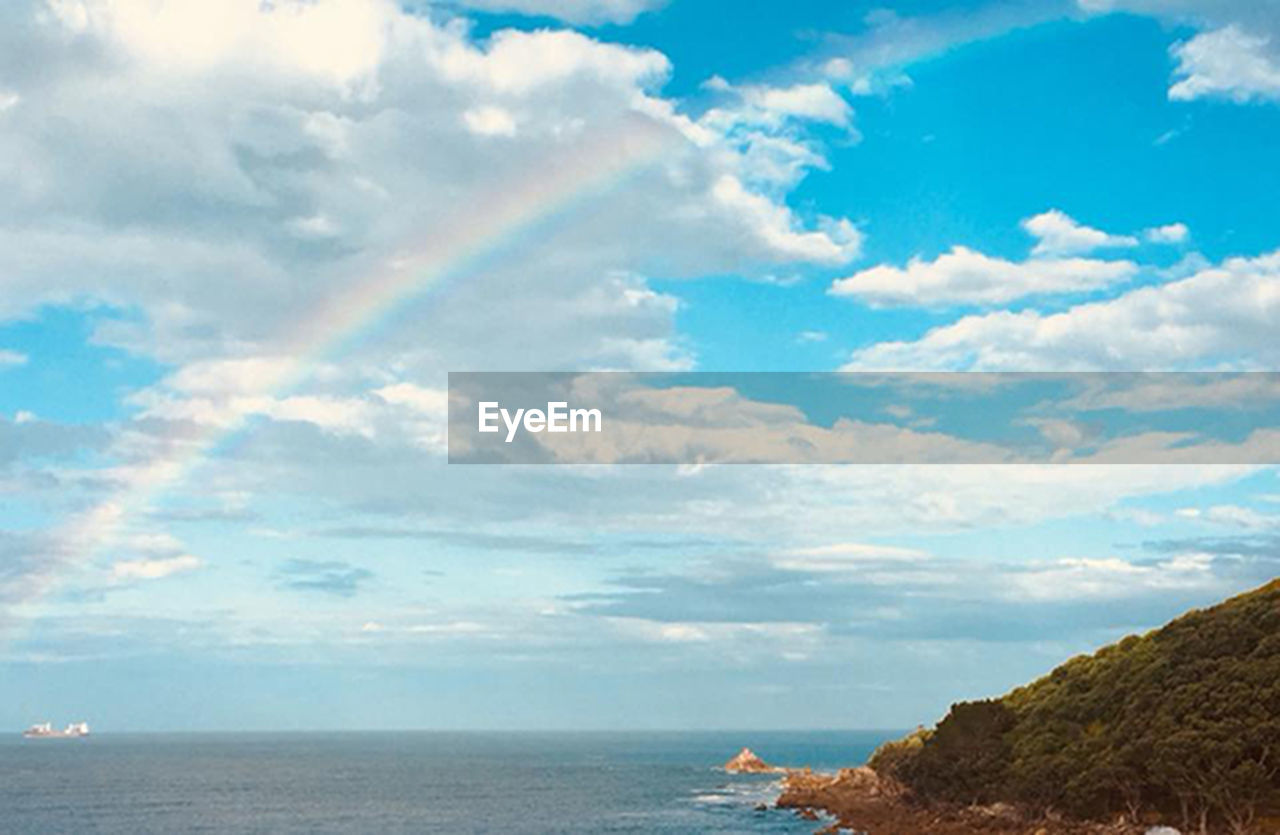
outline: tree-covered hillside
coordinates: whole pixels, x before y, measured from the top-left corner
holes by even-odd
[[[933,731],[924,731],[880,749],[870,763],[877,771],[898,778],[924,800],[969,803],[1007,801],[1084,818],[1102,818],[1125,814],[1135,821],[1165,821],[1189,831],[1226,832],[1280,831],[1269,817],[1280,815],[1280,579],[1206,610],[1192,612],[1151,633],[1125,639],[1094,654],[1072,659],[1041,679],[994,700],[956,704]]]

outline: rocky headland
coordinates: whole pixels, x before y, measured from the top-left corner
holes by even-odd
[[[1089,656],[1075,657],[1042,678],[998,698],[957,703],[937,725],[881,746],[863,766],[829,774],[774,768],[746,749],[725,766],[729,771],[785,773],[776,806],[815,820],[823,812],[837,821],[826,830],[885,835],[967,835],[974,832],[1029,835],[1280,835],[1280,579],[1259,588],[1207,609],[1192,611],[1156,631],[1126,638]]]

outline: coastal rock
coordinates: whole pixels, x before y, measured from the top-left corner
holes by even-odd
[[[724,771],[732,773],[771,773],[778,770],[768,764],[748,748],[744,747],[740,752],[724,764]]]
[[[986,805],[922,804],[902,783],[867,766],[843,769],[836,773],[816,773],[809,770],[787,770],[782,782],[782,792],[775,804],[777,808],[793,810],[805,820],[812,820],[809,812],[821,819],[824,813],[836,819],[826,830],[877,835],[1042,835],[1144,835],[1147,829],[1123,822],[1107,823],[1063,820],[1057,815],[1035,815],[1013,804],[998,802]]]
[[[1014,805],[1004,802],[998,802],[988,805],[971,807],[971,812],[985,817],[1015,822],[1021,820],[1023,816],[1022,812]]]
[[[783,796],[790,804],[797,806],[818,805],[817,801],[835,795],[865,799],[897,796],[903,790],[897,782],[882,777],[868,766],[842,769],[834,775],[814,773],[810,771],[789,771],[785,780]]]
[[[778,808],[795,810],[802,815],[805,809],[825,813],[837,818],[829,829],[887,835],[1026,835],[1033,832],[1037,835],[1140,835],[1144,831],[1131,826],[1040,819],[1033,824],[1025,811],[1005,802],[979,806],[940,805],[935,807],[920,805],[901,783],[866,766],[841,770],[836,774],[790,771],[784,779],[782,792],[776,803]]]

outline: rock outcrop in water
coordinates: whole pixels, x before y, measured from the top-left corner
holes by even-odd
[[[774,773],[782,770],[769,765],[753,752],[750,748],[743,747],[740,752],[724,764],[724,771],[731,773]]]

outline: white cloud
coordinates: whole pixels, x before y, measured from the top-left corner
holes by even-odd
[[[160,72],[200,72],[219,67],[237,67],[242,71],[300,73],[344,84],[369,76],[380,62],[389,31],[395,22],[395,7],[385,0],[327,0],[323,2],[291,0],[263,3],[258,0],[220,0],[216,3],[193,0],[50,0],[48,7],[58,21],[72,32],[97,36],[120,45],[131,54],[155,65]]]
[[[1142,236],[1149,242],[1165,244],[1175,244],[1185,242],[1189,235],[1189,228],[1184,223],[1173,223],[1145,229]]]
[[[585,76],[611,87],[630,89],[654,86],[665,80],[672,67],[664,55],[652,49],[635,48],[601,42],[571,30],[541,30],[533,32],[502,30],[491,35],[486,49],[481,51],[460,43],[446,44],[435,57],[439,68],[447,78],[457,81],[472,81],[481,83],[498,93],[515,94],[529,93],[539,88],[562,83],[577,76]]]
[[[20,352],[7,349],[0,349],[0,369],[24,365],[28,362],[28,356]]]
[[[1131,596],[1140,591],[1165,591],[1203,587],[1217,583],[1208,555],[1183,554],[1152,565],[1137,564],[1116,557],[1102,558],[1066,558],[1033,567],[1024,572],[1015,572],[1008,576],[1009,592],[1018,598],[1040,601],[1121,598]]]
[[[319,239],[336,237],[340,231],[331,219],[319,214],[296,219],[290,223],[290,227],[299,237]]]
[[[1119,507],[1108,510],[1105,517],[1121,521],[1130,522],[1145,527],[1153,527],[1163,524],[1167,519],[1162,513],[1139,507]]]
[[[1280,67],[1272,51],[1271,37],[1248,33],[1235,25],[1197,34],[1188,41],[1174,45],[1172,52],[1178,63],[1174,75],[1178,79],[1168,90],[1169,99],[1183,101],[1207,97],[1222,97],[1241,102],[1257,99],[1280,99]]]
[[[780,87],[747,86],[740,89],[744,100],[774,118],[796,117],[843,127],[847,127],[851,122],[853,111],[846,101],[830,85],[823,83],[814,83]]]
[[[228,430],[241,424],[245,418],[252,416],[266,417],[276,421],[307,423],[329,432],[372,436],[376,411],[373,403],[363,398],[320,395],[295,395],[279,396],[267,394],[214,397],[188,396],[151,389],[133,396],[130,401],[144,408],[139,417],[169,421],[190,421],[210,428]]]
[[[786,86],[752,85],[736,86],[719,77],[713,77],[702,86],[715,95],[718,104],[688,123],[687,132],[693,141],[720,154],[731,163],[733,176],[750,186],[773,190],[792,187],[811,169],[826,169],[828,164],[821,144],[806,136],[805,129],[812,124],[824,124],[841,128],[846,141],[858,140],[859,136],[853,124],[853,110],[841,94],[828,84],[820,82]]]
[[[801,259],[834,264],[857,253],[857,229],[838,219],[810,223],[785,205],[788,187],[826,160],[805,126],[849,117],[824,94],[766,94],[724,119],[687,119],[656,91],[669,69],[658,54],[542,32],[482,42],[384,4],[390,23],[376,39],[377,60],[299,56],[241,33],[209,55],[174,55],[84,22],[80,58],[88,60],[107,42],[111,61],[69,74],[49,55],[48,97],[23,87],[21,105],[4,113],[0,152],[0,201],[21,223],[0,231],[0,313],[87,297],[139,313],[103,324],[97,336],[174,364],[180,370],[151,389],[136,422],[125,420],[116,454],[144,471],[148,445],[185,430],[184,414],[200,422],[251,412],[268,418],[243,448],[220,451],[179,494],[189,500],[240,489],[263,514],[285,505],[303,521],[369,513],[423,526],[489,524],[561,538],[651,531],[663,537],[752,535],[777,542],[832,542],[783,557],[829,571],[883,559],[912,566],[911,556],[856,543],[870,531],[943,530],[1018,523],[1093,511],[1122,496],[1223,479],[1206,468],[1098,471],[1010,468],[995,485],[987,473],[910,468],[760,468],[751,475],[716,467],[682,479],[643,467],[623,473],[445,471],[428,437],[443,406],[443,369],[450,367],[571,367],[592,364],[644,368],[688,361],[674,337],[674,299],[649,288],[645,275],[679,276],[729,270],[757,274]],[[656,135],[661,159],[575,193],[584,210],[558,202],[527,238],[511,233],[480,241],[485,270],[456,269],[412,298],[398,299],[342,350],[342,369],[315,368],[318,351],[277,360],[317,301],[364,280],[454,214],[463,228],[484,223],[510,182],[573,180],[585,149],[624,153]],[[490,612],[406,613],[361,607],[344,617],[255,595],[223,622],[229,634],[251,643],[297,641],[319,656],[326,636],[367,623],[365,639],[438,641],[438,662],[450,647],[500,634],[499,652],[564,652],[567,644],[594,642],[634,665],[596,620],[583,618],[570,636],[526,619],[505,599]],[[706,647],[719,658],[725,645],[797,658],[822,631],[814,625],[677,622],[639,626],[639,640],[657,647]],[[387,548],[385,587],[433,602],[417,552]],[[119,570],[136,580],[177,572],[189,555],[164,538]],[[488,106],[511,114],[519,129],[502,142],[478,139],[466,116]],[[130,472],[57,473],[69,505]],[[238,572],[239,542],[197,552]],[[592,583],[575,569],[567,581],[543,571],[538,580],[563,593]],[[190,598],[170,599],[157,588],[147,603],[190,615]],[[309,367],[310,380],[290,377],[295,359]],[[737,190],[717,193],[726,175]],[[298,390],[279,394],[284,378]]]
[[[371,281],[402,253],[420,254],[429,231],[447,224],[470,234],[495,227],[493,207],[514,193],[531,195],[529,213],[556,221],[478,275],[452,279],[456,289],[396,324],[432,334],[435,356],[416,362],[437,369],[477,341],[474,331],[500,320],[557,335],[548,341],[510,333],[513,342],[543,346],[535,363],[562,367],[675,358],[672,311],[658,302],[624,305],[610,294],[643,289],[646,275],[768,274],[795,262],[835,263],[856,254],[859,234],[845,219],[803,219],[785,204],[788,188],[825,159],[804,125],[843,115],[838,95],[815,88],[752,93],[779,109],[770,116],[739,101],[742,116],[691,119],[656,91],[670,74],[670,62],[658,51],[606,43],[572,31],[499,31],[478,42],[461,25],[407,12],[388,0],[334,0],[328,3],[231,1],[224,19],[201,29],[211,6],[191,0],[62,0],[44,25],[53,40],[32,42],[48,82],[38,97],[16,82],[24,106],[7,111],[0,141],[0,189],[17,224],[0,224],[0,316],[20,315],[38,306],[85,298],[141,312],[139,317],[102,322],[95,338],[176,364],[222,356],[269,354],[337,288]],[[496,227],[476,245],[495,248],[512,237]],[[510,355],[504,327],[487,354]],[[22,7],[9,6],[8,23],[25,25]],[[398,346],[379,340],[370,349],[408,350],[408,337]],[[335,37],[350,40],[353,54],[328,46]],[[74,53],[58,39],[74,31]],[[55,63],[80,61],[63,73]]]
[[[12,585],[23,599],[49,587],[60,570],[101,548],[158,494],[177,487],[210,442],[251,416],[265,417],[263,433],[304,461],[312,431],[346,444],[331,460],[352,456],[352,436],[434,463],[444,443],[443,426],[396,400],[395,384],[438,388],[448,367],[526,367],[686,368],[691,360],[675,339],[674,299],[649,289],[645,275],[764,274],[808,258],[825,263],[853,256],[859,236],[844,220],[820,219],[810,227],[787,207],[782,181],[722,183],[750,166],[742,143],[677,113],[677,102],[656,95],[671,66],[659,52],[604,43],[574,32],[500,32],[476,42],[463,26],[407,13],[390,2],[314,4],[239,2],[207,36],[198,29],[174,31],[189,0],[59,3],[31,44],[31,62],[42,67],[37,96],[31,75],[14,80],[22,106],[6,110],[1,134],[0,317],[17,317],[41,306],[88,300],[96,340],[175,366],[173,375],[130,398],[138,410],[105,453],[119,465],[64,477],[102,484],[89,511],[79,493],[59,496],[70,514],[57,553]],[[804,138],[803,119],[784,115],[773,129],[791,181],[821,160]],[[501,143],[476,136],[464,115],[486,106],[518,115],[518,132]],[[362,290],[376,295],[407,254],[422,277],[354,318]],[[336,377],[319,359],[335,340],[361,327]],[[26,32],[25,6],[0,7],[0,24]],[[351,14],[350,48],[328,49],[328,38],[347,27],[338,14]],[[382,492],[386,484],[350,478],[343,490]],[[442,229],[460,232],[466,246],[433,238]]]
[[[985,254],[959,245],[930,261],[916,256],[903,268],[881,264],[834,281],[829,291],[833,295],[859,298],[874,306],[909,305],[996,305],[1031,296],[1092,291],[1112,286],[1133,276],[1139,267],[1131,261],[1070,257],[1102,248],[1135,246],[1138,242],[1135,237],[1115,235],[1082,225],[1059,210],[1053,209],[1023,220],[1021,226],[1037,239],[1028,260],[1013,261]]]
[[[517,122],[510,112],[500,107],[487,105],[469,109],[463,113],[463,119],[468,129],[476,134],[484,136],[515,136],[517,129]]]
[[[493,12],[510,12],[528,15],[552,17],[569,23],[589,25],[607,23],[624,24],[632,22],[639,14],[666,6],[667,0],[461,0],[461,5],[474,9]]]
[[[445,389],[428,388],[408,383],[398,383],[377,389],[372,393],[378,398],[387,403],[407,410],[411,413],[404,428],[418,448],[439,453],[447,449],[448,393]]]
[[[897,305],[998,304],[1033,295],[1089,291],[1109,286],[1134,275],[1138,267],[1130,261],[1109,261],[1083,258],[1037,259],[1015,262],[986,255],[957,245],[931,262],[913,257],[904,268],[880,265],[860,271],[851,276],[833,281],[831,295],[860,298],[874,305]]]
[[[766,651],[776,651],[774,644],[799,642],[803,645],[818,637],[821,630],[816,624],[772,621],[758,622],[659,621],[630,617],[611,617],[602,619],[603,623],[618,631],[622,636],[643,642],[684,644],[691,643],[700,644],[713,642],[723,644],[741,641],[759,646]]]
[[[409,383],[398,383],[378,389],[374,392],[378,397],[389,403],[406,406],[421,414],[443,419],[447,417],[448,401],[447,390],[426,388]]]
[[[173,557],[150,559],[122,560],[113,564],[111,570],[113,579],[120,581],[161,579],[176,574],[192,571],[201,567],[202,562],[198,557],[188,554]]]
[[[1174,44],[1170,51],[1176,63],[1168,95],[1171,100],[1185,101],[1203,98],[1219,98],[1240,103],[1256,100],[1280,100],[1280,21],[1273,3],[1254,0],[1080,0],[1081,7],[1090,12],[1126,11],[1152,15],[1180,25],[1189,25],[1201,31],[1187,40]]]
[[[851,543],[847,542],[793,549],[771,556],[770,561],[780,569],[824,573],[861,573],[886,564],[904,563],[908,564],[921,562],[929,558],[929,553],[915,549],[864,543]]]
[[[1257,530],[1280,528],[1280,516],[1261,513],[1251,508],[1237,505],[1216,505],[1203,509],[1195,507],[1180,508],[1174,512],[1181,517],[1229,527]]]
[[[256,394],[272,390],[277,387],[295,367],[290,357],[281,356],[259,356],[242,358],[206,360],[187,364],[164,380],[164,387],[186,394],[205,395]]]
[[[1032,251],[1033,255],[1056,256],[1087,253],[1102,248],[1129,247],[1137,244],[1137,239],[1131,236],[1110,234],[1081,224],[1060,210],[1052,209],[1021,221],[1023,228],[1038,240]]]
[[[1280,366],[1280,345],[1275,338],[1275,323],[1280,317],[1280,251],[1252,258],[1232,258],[1180,280],[1161,285],[1138,288],[1113,299],[1078,305],[1058,313],[1000,311],[970,316],[931,330],[917,340],[883,342],[855,352],[845,368],[908,370],[966,369],[1005,370],[1188,370],[1219,367],[1267,368]]]
[[[829,221],[821,231],[797,229],[794,215],[787,209],[774,203],[762,195],[748,191],[737,178],[726,174],[716,184],[713,192],[717,201],[748,221],[749,228],[773,250],[795,259],[818,263],[841,264],[856,256],[860,250],[862,238],[858,230],[847,220]]]

